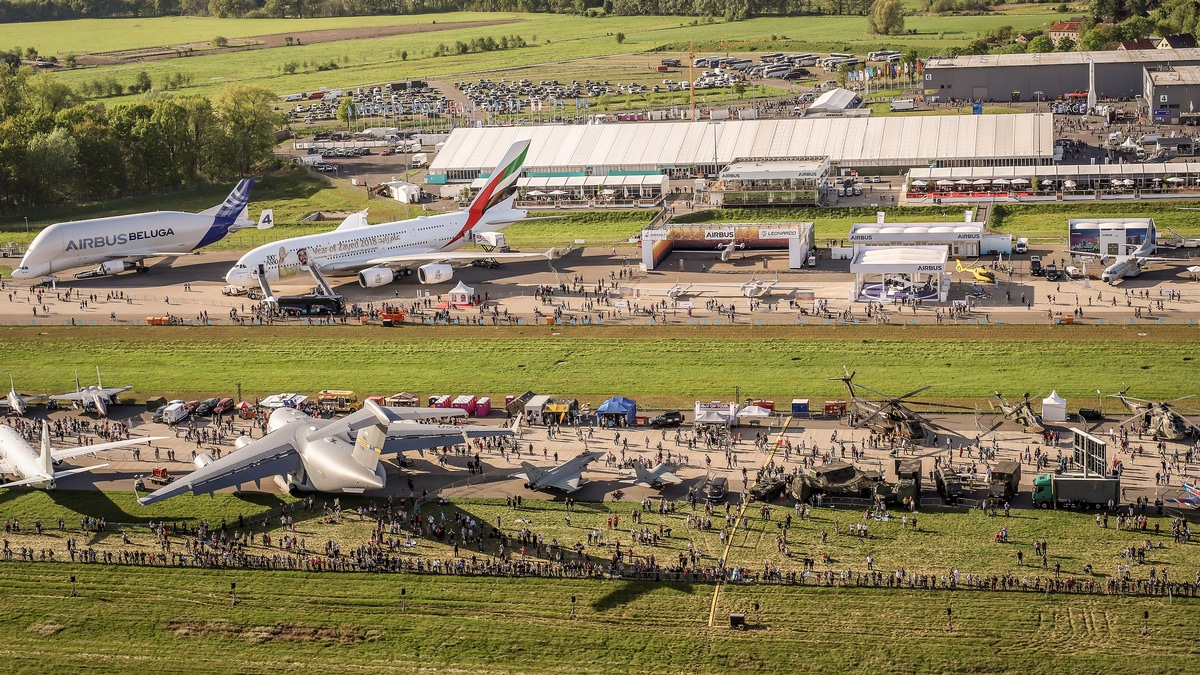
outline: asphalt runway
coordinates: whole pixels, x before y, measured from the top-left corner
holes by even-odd
[[[486,497],[563,498],[561,492],[539,493],[523,488],[524,480],[509,477],[520,470],[520,461],[529,461],[544,469],[567,460],[585,450],[608,452],[619,462],[622,447],[614,442],[615,430],[595,428],[586,444],[576,437],[576,428],[563,427],[558,438],[550,440],[544,427],[527,427],[520,434],[521,457],[501,458],[498,452],[481,452],[483,476],[467,472],[467,455],[449,454],[441,461],[435,452],[405,454],[411,465],[401,468],[397,454],[384,451],[388,485],[376,494],[407,497],[425,492],[451,497]],[[661,442],[663,453],[683,453],[687,461],[676,472],[685,482],[662,490],[632,486],[615,466],[606,468],[603,461],[594,462],[585,472],[588,482],[572,497],[584,501],[611,500],[613,490],[622,489],[630,500],[649,498],[685,499],[688,489],[701,485],[707,476],[727,476],[733,500],[746,486],[742,470],[751,484],[768,455],[753,448],[756,432],[778,441],[781,419],[773,418],[771,423],[733,427],[733,433],[742,437],[733,450],[737,465],[730,465],[722,451],[686,450],[686,443],[676,443],[674,430],[659,431],[646,428],[621,429],[621,436],[629,441],[626,459],[644,458],[653,464]],[[194,471],[193,450],[214,456],[234,451],[232,440],[219,446],[202,446],[184,439],[184,429],[150,422],[151,413],[132,406],[114,406],[111,419],[128,423],[133,437],[164,436],[168,438],[141,449],[141,461],[135,460],[133,448],[114,449],[95,457],[86,454],[67,463],[73,466],[109,464],[93,472],[68,477],[58,482],[61,489],[132,491],[136,476],[149,474],[154,467],[166,467],[174,477]],[[925,497],[934,497],[931,475],[935,457],[949,458],[960,472],[986,473],[986,463],[957,450],[962,444],[971,443],[977,433],[973,414],[930,415],[942,438],[938,448],[917,448],[915,453],[892,456],[887,448],[863,448],[867,430],[850,428],[837,420],[791,419],[783,438],[811,448],[815,443],[821,455],[835,448],[835,459],[857,447],[866,455],[854,464],[864,469],[882,471],[889,480],[895,480],[894,458],[918,457],[923,461]],[[1172,487],[1155,485],[1154,473],[1160,470],[1155,441],[1131,438],[1131,449],[1141,443],[1150,456],[1133,459],[1110,448],[1110,459],[1121,459],[1125,465],[1122,483],[1127,501],[1138,496],[1176,498],[1187,496],[1177,487],[1182,476],[1172,477]],[[1071,455],[1069,425],[1059,427],[1063,441],[1058,447],[1046,447],[1038,436],[1024,433],[1017,424],[1005,421],[985,444],[996,444],[998,460],[1014,459],[1027,448],[1040,448],[1052,458]],[[1022,465],[1022,495],[1013,501],[1016,508],[1030,506],[1028,491],[1037,472],[1031,463]],[[49,412],[51,419],[75,417],[95,423],[95,416],[71,409]],[[798,449],[787,459],[781,451],[775,458],[789,473],[802,463]],[[248,492],[282,492],[272,480],[263,480],[261,486],[243,485]],[[505,419],[498,413],[484,420],[470,420],[469,424],[504,425]],[[1091,433],[1102,435],[1119,420],[1106,420]],[[235,420],[235,433],[248,430],[250,422]],[[1178,447],[1182,456],[1185,445],[1168,443],[1167,457]],[[985,414],[983,422],[990,426],[999,419]],[[167,461],[167,449],[175,450],[176,462]],[[198,428],[209,427],[208,420],[198,420]],[[951,450],[945,449],[945,437],[950,436]],[[1190,466],[1192,481],[1200,471]],[[411,494],[406,481],[413,479],[414,489]],[[34,416],[46,414],[38,405]],[[73,446],[69,441],[55,447]]]
[[[635,246],[583,246],[570,250],[556,260],[512,263],[499,269],[457,268],[451,282],[422,287],[409,275],[381,288],[362,289],[353,277],[330,279],[337,291],[359,306],[421,302],[426,291],[434,306],[461,280],[487,299],[485,311],[507,312],[525,323],[536,322],[535,311],[547,314],[554,310],[533,296],[539,286],[559,287],[579,278],[590,293],[602,280],[611,294],[610,304],[585,313],[582,295],[556,293],[555,301],[566,321],[603,318],[604,323],[639,324],[658,323],[729,323],[728,308],[735,308],[733,324],[785,324],[834,322],[835,318],[811,315],[814,301],[822,301],[834,316],[850,310],[850,321],[868,322],[865,303],[850,301],[853,284],[848,261],[820,258],[816,269],[788,270],[784,253],[736,254],[729,262],[720,262],[715,251],[673,253],[657,271],[642,271]],[[1051,282],[1027,275],[1028,256],[1015,259],[1013,275],[1000,272],[997,285],[975,284],[971,275],[955,273],[950,299],[961,302],[977,290],[969,313],[951,317],[945,306],[926,305],[917,310],[882,302],[884,316],[889,323],[1048,323],[1069,318],[1085,323],[1194,323],[1200,316],[1200,287],[1180,266],[1156,266],[1116,287],[1092,280]],[[42,295],[43,312],[28,292],[30,283],[7,279],[0,281],[0,325],[135,324],[153,316],[171,315],[193,322],[205,311],[213,324],[229,324],[231,308],[244,315],[256,304],[243,297],[223,297],[224,275],[240,256],[238,252],[204,252],[152,265],[149,272],[79,280],[68,273],[59,274],[60,284]],[[775,281],[785,290],[751,300],[735,287],[750,280]],[[273,285],[276,294],[298,294],[311,290],[315,284],[304,278]],[[813,299],[790,307],[787,286],[813,288]],[[452,316],[464,320],[480,316],[478,308],[452,309]],[[670,299],[667,289],[692,286],[691,293]],[[1032,250],[1046,259],[1057,259],[1055,250]],[[58,299],[67,288],[73,291],[70,301]],[[121,294],[119,300],[108,299],[111,293]],[[79,297],[90,298],[85,307]]]

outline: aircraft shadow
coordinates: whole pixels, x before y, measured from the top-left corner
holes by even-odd
[[[695,588],[693,582],[685,581],[663,584],[657,576],[654,580],[617,581],[611,591],[597,599],[591,605],[592,609],[601,612],[615,609],[635,601],[644,595],[657,589],[664,588],[680,593],[690,595],[695,593]]]

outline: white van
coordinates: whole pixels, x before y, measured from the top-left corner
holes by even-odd
[[[177,424],[186,419],[190,414],[188,408],[187,403],[181,400],[176,400],[169,403],[163,411],[162,420],[164,424]]]
[[[1023,237],[1017,239],[1014,246],[1014,253],[1026,253],[1029,248],[1029,240]]]
[[[287,102],[291,102],[300,101],[305,99],[305,95],[302,93],[294,93],[286,96],[284,100]]]

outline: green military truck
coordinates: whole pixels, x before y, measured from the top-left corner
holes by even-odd
[[[895,492],[896,501],[904,505],[909,500],[919,501],[921,490],[921,476],[922,464],[920,459],[897,459],[895,465],[898,482]]]
[[[959,498],[963,495],[964,489],[963,483],[961,478],[955,470],[948,463],[939,465],[935,472],[935,480],[938,493],[946,504],[957,504]]]
[[[991,472],[991,478],[989,486],[989,497],[995,499],[1010,500],[1018,494],[1021,474],[1021,465],[1019,461],[1011,460],[1005,460],[997,463]]]

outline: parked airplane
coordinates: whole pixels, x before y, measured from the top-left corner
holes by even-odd
[[[115,402],[115,397],[119,394],[132,389],[132,386],[116,387],[105,388],[101,381],[99,368],[97,365],[97,385],[81,386],[77,370],[76,374],[76,385],[78,389],[74,392],[49,396],[49,400],[62,401],[71,401],[85,408],[92,406],[99,416],[107,416],[107,407]]]
[[[150,212],[51,224],[37,235],[12,275],[16,279],[32,279],[46,277],[56,272],[91,265],[99,265],[92,270],[75,274],[80,278],[111,275],[132,269],[145,273],[145,259],[186,255],[222,239],[232,232],[256,225],[240,218],[246,210],[254,180],[242,179],[222,204],[196,214],[173,211]],[[263,212],[257,225],[260,230],[273,226],[273,214],[268,210]]]
[[[190,491],[194,494],[210,494],[221,489],[272,477],[282,489],[356,494],[385,486],[386,474],[380,456],[386,443],[394,451],[432,448],[463,443],[474,437],[510,435],[509,429],[471,429],[460,426],[423,423],[418,420],[452,416],[447,410],[420,408],[386,408],[368,399],[361,410],[338,420],[312,418],[292,408],[278,408],[269,417],[267,434],[259,439],[238,438],[236,450],[215,461],[207,455],[197,455],[197,470],[144,497],[139,497],[140,504],[147,505]]]
[[[49,426],[43,423],[40,454],[16,430],[0,424],[0,473],[18,476],[17,480],[1,484],[1,488],[28,486],[43,489],[55,489],[57,479],[107,466],[103,464],[58,471],[53,470],[55,464],[74,457],[162,439],[166,437],[138,438],[61,450],[52,450],[49,435]]]
[[[735,250],[745,249],[746,245],[744,242],[738,242],[735,240],[728,243],[721,243],[717,245],[717,249],[719,252],[718,257],[721,262],[728,262],[731,258]]]
[[[6,407],[13,414],[20,416],[24,415],[29,404],[37,400],[46,398],[46,394],[29,395],[17,393],[15,389],[15,384],[10,374],[10,391],[4,399],[0,400],[0,407]]]
[[[670,485],[676,485],[683,482],[674,472],[676,466],[669,464],[661,463],[649,470],[645,469],[640,463],[634,463],[633,468],[627,471],[630,477],[622,482],[630,483],[639,486],[654,488],[660,488]]]
[[[525,210],[513,208],[513,197],[504,198],[505,191],[515,184],[527,154],[530,141],[520,141],[510,148],[483,188],[467,210],[369,226],[363,213],[352,216],[331,232],[292,238],[258,247],[245,254],[226,275],[227,283],[238,286],[261,285],[266,296],[272,297],[268,283],[296,276],[299,271],[308,271],[323,285],[322,276],[356,275],[362,288],[374,288],[391,283],[398,274],[411,274],[414,265],[420,284],[446,283],[453,277],[453,266],[485,261],[553,259],[554,249],[541,253],[494,252],[504,239],[501,230],[512,223],[560,217],[528,218]],[[455,250],[473,241],[491,250],[463,251]]]
[[[1182,262],[1178,259],[1170,258],[1152,257],[1157,248],[1155,228],[1151,224],[1147,230],[1147,234],[1143,243],[1133,250],[1126,254],[1116,255],[1078,251],[1066,251],[1072,255],[1098,258],[1103,264],[1112,261],[1104,270],[1100,276],[1103,281],[1111,284],[1123,278],[1138,276],[1149,262]]]
[[[968,267],[964,267],[960,259],[956,259],[956,272],[967,272],[973,275],[976,281],[988,283],[996,283],[996,276],[994,272],[990,270],[976,266]]]
[[[520,478],[526,481],[525,488],[532,490],[549,490],[554,489],[571,493],[576,491],[589,481],[581,475],[588,464],[603,457],[604,453],[600,452],[583,452],[578,456],[548,470],[539,468],[528,462],[521,462],[523,472],[511,475],[515,478]]]

